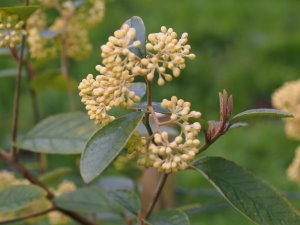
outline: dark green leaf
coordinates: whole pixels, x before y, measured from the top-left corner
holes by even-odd
[[[0,192],[0,213],[4,212],[13,211],[24,208],[25,207],[32,202],[43,198],[46,196],[46,192],[42,189],[36,186],[32,185],[17,185],[19,186],[8,187],[10,188],[4,190]]]
[[[61,177],[71,173],[72,171],[72,169],[68,167],[60,167],[52,171],[46,173],[39,177],[39,180],[43,182],[44,183],[50,183],[56,180]]]
[[[47,89],[58,90],[67,90],[67,87],[65,79],[64,79],[62,74],[52,73],[47,73],[37,76],[35,76],[33,80],[31,82],[31,86],[34,91],[39,92]],[[74,90],[77,85],[75,80],[71,80],[72,87]]]
[[[93,213],[102,212],[100,213],[109,212],[121,212],[121,207],[114,202],[112,202],[107,191],[99,187],[94,186],[88,187],[77,189],[76,191],[64,194],[58,197],[54,198],[54,202],[57,207],[67,210],[72,211],[87,213]]]
[[[146,91],[146,84],[142,82],[135,82],[137,83],[132,83],[132,86],[128,89],[131,91],[135,92],[135,94],[141,98],[145,95]]]
[[[167,109],[165,109],[161,107],[160,103],[156,102],[152,102],[152,105],[155,112],[166,114],[171,114],[171,112]],[[147,108],[147,102],[140,102],[135,104],[134,103],[134,108],[139,109],[146,110]]]
[[[78,154],[82,153],[85,145],[87,141],[91,136],[98,128],[94,124],[88,117],[85,113],[78,112],[76,113],[71,113],[61,114],[49,117],[38,124],[26,134],[23,138],[17,145],[20,149],[36,152],[54,154]]]
[[[125,209],[126,209],[135,215],[138,215],[139,210],[141,206],[140,205],[140,201],[136,193],[133,192],[128,190],[117,190],[109,192],[109,195],[111,199],[120,205]]]
[[[300,224],[300,220],[298,212],[293,208],[285,198],[272,187],[259,179],[241,167],[232,162],[220,157],[208,157],[194,162],[194,168],[205,176],[231,205],[241,213],[256,223],[264,225],[296,225]]]
[[[171,209],[172,210],[167,210],[158,212],[151,215],[151,216],[147,221],[149,224],[154,225],[188,225],[190,224],[188,216],[183,212],[181,210]]]
[[[90,182],[102,172],[118,155],[126,144],[128,140],[137,126],[144,116],[144,112],[133,112],[117,119],[95,133],[89,140],[81,157],[80,165],[80,169],[82,177],[85,182]]]
[[[13,16],[15,15],[19,17],[20,19],[25,20],[40,7],[35,5],[31,5],[29,6],[22,6],[8,7],[4,7],[0,8],[0,14],[4,14],[6,15]]]
[[[132,43],[135,41],[139,41],[141,42],[141,46],[137,48],[135,47],[131,47],[130,49],[133,53],[141,58],[145,58],[146,57],[145,40],[145,28],[143,20],[139,17],[138,16],[134,16],[126,21],[125,23],[129,25],[129,27],[135,28],[136,32],[136,37],[132,40],[131,44]]]
[[[229,122],[231,124],[239,122],[246,122],[257,119],[277,118],[281,118],[292,117],[292,114],[278,110],[274,109],[252,109],[240,113],[234,116]]]

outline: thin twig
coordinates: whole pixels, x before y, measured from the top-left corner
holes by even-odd
[[[55,210],[54,206],[53,208],[50,208],[46,210],[39,212],[28,215],[22,217],[9,219],[8,220],[0,221],[0,225],[5,225],[11,223],[13,223],[26,220],[34,218],[45,215],[46,214]]]
[[[21,79],[23,64],[23,59],[25,44],[26,38],[24,34],[22,37],[20,54],[19,57],[17,74],[16,79],[16,84],[14,98],[13,114],[12,125],[12,154],[13,160],[17,160],[17,154],[18,150],[16,146],[17,137],[18,129],[19,105],[20,107],[20,93],[21,85],[20,87]],[[26,5],[28,5],[28,1],[26,1]],[[16,55],[18,54],[16,53],[15,53]]]
[[[34,78],[35,76],[35,74],[33,70],[32,65],[29,61],[28,58],[25,62],[26,69],[27,73],[28,82],[29,82],[28,88],[30,93],[32,104],[32,108],[34,121],[35,123],[39,122],[40,118],[40,116],[38,104],[37,95],[35,91],[31,88],[30,83]]]
[[[147,209],[145,213],[145,219],[149,218],[157,201],[164,186],[168,177],[168,174],[165,173],[161,175],[159,182],[154,193],[153,192],[153,196],[151,202],[149,204]]]

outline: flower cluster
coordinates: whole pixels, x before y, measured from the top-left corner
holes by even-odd
[[[289,119],[285,121],[285,129],[288,136],[294,139],[299,140],[300,140],[300,80],[296,80],[296,81],[287,82],[281,87],[277,90],[274,93],[272,97],[272,103],[275,108],[282,110],[287,111],[293,114],[294,118]]]
[[[115,32],[114,36],[110,37],[107,43],[101,47],[103,60],[102,61],[103,65],[97,65],[96,70],[101,73],[94,78],[93,75],[89,74],[86,79],[83,79],[79,86],[80,94],[82,101],[86,106],[90,118],[95,120],[96,124],[102,124],[104,125],[115,119],[114,117],[107,114],[107,111],[116,106],[125,108],[132,107],[133,104],[140,101],[140,97],[130,90],[134,77],[129,72],[130,63],[137,57],[129,50],[130,47],[140,45],[139,41],[131,43],[135,36],[135,30],[127,25],[123,25],[121,29]]]
[[[184,33],[178,40],[176,32],[171,28],[161,27],[161,32],[149,34],[148,41],[145,46],[141,46],[141,40],[137,40],[136,30],[125,23],[119,30],[115,31],[113,36],[110,36],[106,44],[101,46],[102,65],[97,65],[96,69],[100,74],[95,77],[90,73],[79,85],[80,95],[91,119],[95,120],[96,124],[104,125],[116,119],[107,113],[113,107],[125,107],[129,108],[141,99],[130,88],[136,76],[141,76],[148,80],[150,84],[156,73],[158,77],[158,85],[162,86],[167,81],[171,81],[174,77],[178,77],[186,65],[185,58],[194,59],[195,55],[189,52],[191,48],[187,43],[188,34]],[[167,124],[174,124],[180,127],[181,131],[179,135],[175,137],[169,137],[168,133],[160,129],[160,126],[167,125],[159,122],[154,111],[147,107],[148,111],[154,119],[156,124],[157,129],[154,134],[147,137],[141,137],[138,133],[134,133],[131,137],[126,147],[128,155],[126,160],[122,155],[115,162],[117,168],[122,169],[129,159],[137,158],[139,166],[148,167],[154,167],[160,171],[167,173],[185,170],[198,152],[198,146],[200,142],[197,138],[201,128],[198,122],[189,122],[193,118],[199,118],[201,114],[195,111],[190,111],[190,103],[173,96],[170,101],[165,99],[162,101],[161,106],[171,112],[170,120]],[[141,49],[145,48],[145,55],[135,53],[134,49]]]
[[[162,107],[169,110],[172,114],[168,123],[178,125],[181,130],[180,134],[174,138],[171,138],[167,132],[158,130],[154,135],[152,142],[147,143],[146,138],[142,138],[145,148],[140,148],[140,154],[138,162],[139,166],[153,167],[166,173],[176,172],[181,170],[185,170],[198,152],[197,146],[201,143],[197,137],[200,131],[201,127],[200,123],[196,122],[192,123],[188,122],[192,118],[198,118],[201,116],[201,112],[190,111],[190,103],[174,96],[169,100],[164,99],[161,104]]]
[[[21,39],[22,35],[26,35],[26,32],[23,27],[25,21],[19,20],[11,16],[0,15],[0,48],[4,47],[8,47],[12,48],[21,43]]]
[[[195,58],[195,54],[190,53],[191,46],[186,44],[188,40],[188,34],[184,32],[178,41],[176,32],[174,32],[172,28],[167,29],[164,25],[161,28],[161,32],[157,33],[153,33],[148,35],[148,41],[149,41],[146,45],[147,54],[147,58],[142,60],[142,65],[147,66],[147,78],[151,81],[154,77],[155,70],[159,76],[158,81],[158,85],[162,86],[167,81],[171,81],[173,77],[177,77],[181,74],[181,70],[185,68],[185,58],[193,59]]]
[[[55,0],[36,0],[36,3],[42,4],[42,8],[33,14],[28,21],[28,41],[30,49],[31,57],[35,59],[42,59],[55,56],[59,48],[65,48],[66,54],[68,57],[76,60],[80,60],[87,57],[90,54],[92,47],[89,41],[88,33],[91,28],[99,23],[103,19],[105,6],[104,0],[91,0],[80,3],[80,4],[70,0],[62,2]],[[48,23],[46,15],[47,11],[55,9],[59,15],[51,24],[46,24]],[[57,45],[57,40],[60,40],[61,46]],[[42,35],[42,33],[46,33],[49,35]]]
[[[177,35],[173,30],[162,27],[160,33],[149,34],[149,43],[146,44],[147,53],[145,58],[141,58],[132,52],[131,48],[140,48],[141,42],[135,39],[136,35],[136,30],[125,23],[120,29],[114,32],[114,36],[110,36],[107,43],[101,46],[102,65],[97,65],[95,69],[101,73],[95,78],[90,74],[79,85],[80,94],[82,101],[86,106],[90,118],[95,120],[96,124],[107,124],[115,118],[106,113],[114,106],[125,107],[130,107],[141,99],[133,92],[129,89],[136,76],[145,76],[150,82],[153,78],[156,70],[159,76],[158,81],[158,85],[164,85],[164,79],[171,81],[173,76],[167,73],[169,69],[175,78],[180,75],[180,70],[185,67],[185,58],[194,59],[195,55],[190,53],[190,46],[186,45],[188,33],[184,33],[180,39],[176,39]]]

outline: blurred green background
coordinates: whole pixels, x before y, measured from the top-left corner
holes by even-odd
[[[135,15],[142,17],[148,33],[159,31],[162,25],[173,28],[179,34],[189,32],[189,42],[197,56],[196,60],[187,62],[187,67],[180,77],[162,87],[154,87],[155,100],[159,101],[163,98],[168,98],[175,95],[191,102],[194,109],[202,112],[204,119],[217,119],[218,113],[218,91],[225,89],[233,95],[234,101],[234,114],[250,108],[271,107],[270,99],[272,92],[286,81],[298,79],[300,74],[300,2],[296,0],[254,0],[250,1],[226,0],[166,0],[162,1],[154,0],[108,0],[106,6],[106,14],[103,21],[98,27],[93,29],[90,35],[94,48],[91,57],[83,61],[70,63],[71,76],[79,82],[89,73],[96,73],[94,66],[101,63],[100,52],[100,46],[105,43],[108,37],[128,18]],[[233,130],[214,145],[206,154],[215,155],[220,155],[237,162],[283,191],[298,191],[300,187],[287,180],[285,173],[286,169],[293,158],[294,150],[299,143],[288,140],[284,133],[283,123],[279,121],[269,121],[255,124],[250,127]],[[14,88],[14,77],[0,78],[0,145],[8,148],[10,139],[12,107]],[[61,112],[70,111],[65,91],[45,90],[38,93],[38,97],[42,118]],[[217,211],[213,210],[207,215],[196,213],[193,217],[193,225],[212,224],[216,225],[239,224],[234,221],[246,224],[253,224],[230,209],[222,209]],[[20,131],[25,132],[33,126],[33,121],[30,98],[26,87],[27,83],[23,78],[20,117]],[[212,188],[199,176],[185,172],[178,175],[178,186],[188,188]],[[180,204],[195,202],[204,203],[208,200],[204,196],[198,198],[181,195],[177,197]],[[0,56],[0,70],[15,67],[14,61],[6,56]],[[47,61],[42,66],[55,68],[57,62]],[[19,1],[1,0],[0,5],[11,5]],[[77,95],[77,105],[83,110],[79,97]],[[296,205],[300,206],[297,200],[292,200]]]

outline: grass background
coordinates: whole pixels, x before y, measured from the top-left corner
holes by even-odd
[[[94,47],[91,56],[85,60],[78,62],[74,61],[70,62],[71,76],[78,82],[89,73],[95,73],[95,65],[101,64],[100,47],[107,39],[127,18],[136,15],[143,18],[148,33],[157,32],[162,25],[173,28],[178,33],[189,32],[189,42],[197,56],[196,60],[187,62],[187,67],[180,77],[162,87],[154,87],[156,101],[176,95],[192,103],[193,109],[201,111],[204,118],[216,119],[218,114],[218,91],[225,89],[233,95],[234,101],[234,114],[249,108],[271,107],[270,98],[272,92],[286,81],[299,79],[300,61],[300,2],[295,0],[255,0],[251,1],[239,0],[220,0],[216,1],[204,0],[166,0],[162,1],[154,0],[108,0],[106,6],[106,14],[102,23],[91,31],[90,38]],[[205,155],[218,155],[223,156],[240,164],[283,191],[299,191],[299,186],[288,181],[285,172],[293,157],[294,150],[299,143],[286,139],[282,121],[263,121],[249,127],[232,130],[211,147]],[[12,107],[14,88],[14,77],[0,78],[0,146],[8,149],[10,141]],[[217,225],[237,224],[236,220],[244,224],[253,224],[233,210],[221,208],[206,214],[197,213],[192,216],[192,225],[212,224]],[[45,90],[38,93],[38,97],[42,118],[61,112],[70,111],[65,91]],[[21,135],[33,126],[33,122],[30,98],[27,88],[27,81],[23,78],[20,117],[20,126]],[[184,172],[177,175],[177,182],[179,188],[212,188],[201,176],[188,172]],[[181,205],[199,202],[204,204],[220,200],[213,197],[197,196],[192,196],[188,193],[184,195],[178,193],[178,203]],[[53,168],[63,164],[74,164],[73,158],[65,158],[51,157],[50,163]],[[11,58],[6,56],[0,56],[0,70],[14,68],[15,64]],[[21,1],[9,0],[1,0],[0,6],[16,4]],[[57,65],[57,61],[46,61],[43,66],[55,69]],[[77,106],[83,111],[79,98],[76,94]],[[293,202],[300,208],[299,202],[294,198]]]

